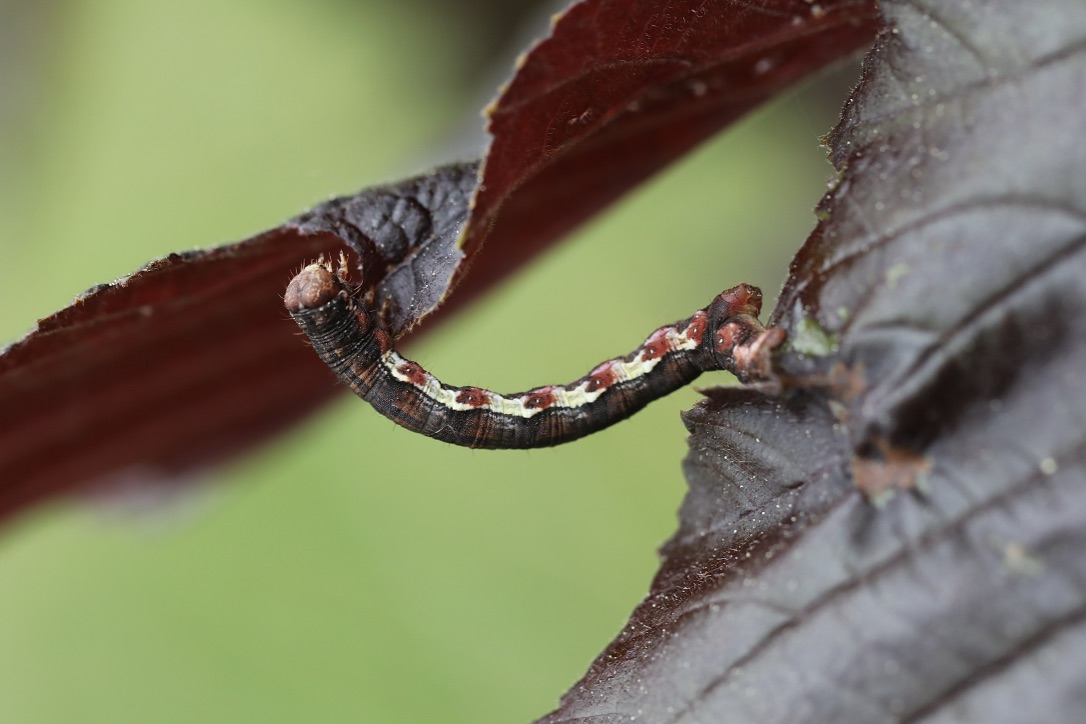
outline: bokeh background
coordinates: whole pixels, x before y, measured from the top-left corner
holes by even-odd
[[[472,452],[408,434],[347,396],[320,416],[224,470],[190,481],[181,495],[147,490],[58,503],[26,512],[0,529],[0,721],[25,722],[526,721],[546,713],[619,629],[648,587],[657,563],[655,549],[672,531],[684,488],[680,466],[687,436],[678,415],[699,398],[690,388],[603,433],[564,448],[527,452]],[[139,0],[0,0],[0,344],[8,343],[89,286],[121,276],[160,254],[238,240],[270,227],[323,199],[481,152],[479,110],[509,73],[516,51],[547,28],[547,8],[533,3],[238,0],[179,3]],[[688,315],[722,289],[744,280],[764,287],[770,309],[791,255],[815,223],[811,211],[831,174],[817,139],[830,128],[851,73],[785,95],[636,192],[508,284],[413,347],[409,353],[449,382],[512,390],[573,379],[603,359],[628,351],[655,327]]]

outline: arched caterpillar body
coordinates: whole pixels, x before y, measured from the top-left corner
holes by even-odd
[[[690,383],[704,371],[726,369],[745,380],[762,375],[767,351],[783,340],[783,330],[764,328],[757,318],[761,305],[761,291],[744,283],[720,294],[711,303],[688,318],[656,330],[631,354],[604,362],[579,379],[566,385],[542,387],[508,396],[476,387],[455,387],[444,384],[417,364],[397,354],[392,336],[382,326],[377,315],[353,295],[344,278],[322,262],[307,266],[288,284],[284,304],[321,358],[354,392],[388,418],[413,431],[464,447],[497,449],[546,447],[577,439],[627,418],[650,402]]]

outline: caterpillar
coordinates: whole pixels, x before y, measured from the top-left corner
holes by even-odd
[[[346,385],[383,415],[405,428],[443,441],[472,448],[505,449],[547,447],[578,439],[625,419],[658,398],[689,384],[704,371],[726,369],[745,381],[768,377],[768,351],[784,340],[784,330],[764,327],[758,319],[762,299],[760,289],[743,283],[716,296],[711,303],[688,318],[658,329],[628,355],[601,363],[584,376],[568,384],[547,386],[509,395],[474,387],[452,387],[396,352],[393,337],[380,321],[380,316],[352,293],[343,265],[338,272],[324,261],[308,265],[291,280],[284,296],[284,305],[320,357]]]

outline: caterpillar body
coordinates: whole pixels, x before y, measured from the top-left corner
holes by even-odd
[[[477,387],[449,386],[396,351],[392,335],[382,326],[379,316],[352,293],[342,268],[337,272],[321,261],[303,269],[289,284],[284,299],[287,310],[311,342],[315,351],[344,383],[379,412],[407,429],[450,443],[473,448],[499,449],[548,447],[573,440],[605,428],[637,412],[651,402],[693,381],[704,371],[725,369],[745,381],[766,376],[766,352],[783,341],[783,330],[765,328],[757,319],[761,305],[761,291],[743,283],[722,293],[690,317],[658,329],[629,354],[602,362],[581,378],[564,385],[549,385],[514,394],[501,394]]]

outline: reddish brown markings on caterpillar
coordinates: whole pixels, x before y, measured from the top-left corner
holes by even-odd
[[[545,409],[556,404],[557,400],[554,394],[554,387],[549,386],[530,391],[525,397],[523,403],[524,407],[531,409]]]
[[[762,300],[761,290],[756,287],[744,284],[740,284],[720,294],[718,298],[728,306],[730,316],[744,316],[757,317],[760,312]]]
[[[397,372],[404,378],[416,386],[424,386],[427,381],[427,374],[418,363],[409,360],[405,360],[396,367]]]
[[[489,404],[490,399],[488,394],[480,388],[474,387],[465,387],[460,390],[456,397],[456,402],[476,408]]]
[[[567,385],[539,387],[523,393],[502,395],[476,387],[449,387],[414,362],[404,359],[394,350],[393,339],[376,314],[348,286],[342,271],[338,274],[320,262],[303,269],[288,286],[284,303],[319,355],[346,385],[386,416],[404,427],[448,442],[478,448],[524,448],[554,445],[592,433],[627,417],[659,397],[690,383],[705,370],[728,369],[744,380],[772,377],[771,350],[785,339],[782,329],[766,330],[756,318],[762,302],[759,289],[742,284],[715,297],[711,304],[686,319],[656,330],[632,353],[600,363],[587,375]]]
[[[646,342],[641,349],[641,358],[644,360],[653,360],[662,358],[669,350],[666,336],[667,328],[656,330]]]
[[[372,334],[380,350],[383,352],[393,349],[393,339],[383,328],[370,324],[368,326],[374,327],[372,330]],[[360,314],[355,316],[360,320],[365,320],[368,324],[372,319]]]
[[[612,361],[608,361],[599,365],[589,373],[586,391],[590,393],[605,389],[615,383],[616,379],[616,375],[614,371],[614,365]]]
[[[688,338],[698,345],[702,344],[708,325],[707,316],[704,311],[698,311],[691,319],[683,334]]]
[[[718,328],[715,334],[715,348],[718,352],[724,352],[733,348],[736,344],[736,338],[741,332],[741,327],[735,323],[728,323]]]

